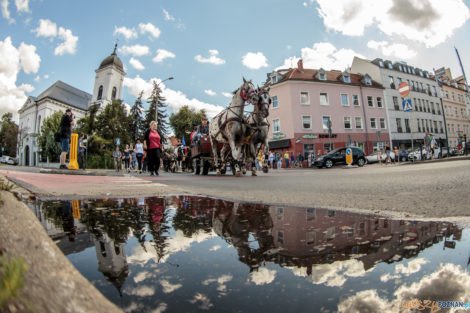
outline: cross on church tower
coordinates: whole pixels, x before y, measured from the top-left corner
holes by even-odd
[[[119,39],[117,38],[116,37],[114,48],[113,54],[116,54],[116,51]]]

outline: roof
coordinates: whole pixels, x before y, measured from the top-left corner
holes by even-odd
[[[37,101],[48,98],[62,102],[72,107],[83,110],[88,110],[88,105],[92,98],[92,95],[88,93],[71,86],[59,80],[42,93],[37,97]]]
[[[106,67],[110,65],[116,65],[116,66],[119,70],[123,71],[123,64],[122,62],[117,55],[115,51],[114,52],[103,60],[100,65],[98,69],[98,70]]]
[[[383,88],[383,86],[371,79],[372,85],[366,85],[364,81],[364,75],[350,73],[346,73],[350,76],[350,83],[344,83],[342,79],[343,72],[335,70],[327,71],[323,71],[326,75],[326,80],[321,80],[317,78],[317,73],[321,70],[313,69],[306,69],[300,70],[297,68],[290,68],[282,77],[277,83],[283,82],[289,80],[295,80],[310,81],[319,82],[334,83],[350,85],[362,85],[368,87]]]

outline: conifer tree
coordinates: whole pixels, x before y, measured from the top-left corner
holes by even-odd
[[[167,120],[168,116],[166,110],[167,105],[164,102],[167,100],[161,96],[161,90],[157,82],[153,81],[154,86],[151,94],[147,101],[149,105],[149,108],[146,112],[145,124],[145,128],[149,127],[151,121],[155,120],[156,113],[157,111],[157,124],[158,122],[157,130],[162,140],[162,144],[166,142],[168,134],[168,125]]]
[[[142,114],[143,110],[142,102],[143,90],[139,95],[134,104],[131,108],[129,118],[129,131],[131,138],[132,142],[135,143],[137,139],[142,139],[143,132],[145,127],[143,118]]]

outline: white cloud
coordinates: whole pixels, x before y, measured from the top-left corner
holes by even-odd
[[[338,305],[338,312],[358,313],[363,312],[377,313],[382,312],[389,313],[402,311],[400,308],[402,301],[423,300],[439,301],[443,299],[447,301],[459,301],[466,302],[470,297],[470,274],[458,265],[448,263],[440,266],[437,270],[429,275],[423,276],[420,280],[409,285],[403,285],[394,292],[394,298],[390,301],[379,296],[376,290],[366,290],[359,292],[354,295],[342,300]],[[454,312],[457,310],[448,310]]]
[[[266,57],[264,56],[262,52],[252,53],[254,52],[249,52],[244,56],[242,57],[242,61],[243,65],[250,69],[252,69],[256,70],[268,66]]]
[[[44,79],[48,79],[49,77],[48,73],[47,75],[46,73],[43,77]]]
[[[121,54],[126,55],[130,54],[135,56],[139,56],[148,55],[150,52],[150,50],[148,46],[141,45],[139,44],[135,44],[137,45],[129,46],[123,46],[118,49],[118,50]]]
[[[350,49],[337,49],[335,46],[328,42],[322,42],[320,43],[315,43],[312,48],[306,47],[301,49],[301,56],[304,68],[310,68],[314,69],[323,68],[326,70],[336,69],[337,70],[344,70],[350,66],[355,55],[361,58],[365,58],[364,56]],[[296,67],[299,58],[295,56],[285,59],[284,64],[276,69],[283,68],[289,68]]]
[[[221,65],[226,63],[226,61],[218,57],[219,53],[218,50],[212,49],[210,50],[209,51],[209,56],[208,58],[204,58],[204,57],[200,55],[196,55],[194,59],[198,62],[201,63],[208,63],[216,65]]]
[[[62,55],[66,53],[73,54],[75,54],[78,40],[78,36],[74,36],[71,30],[60,27],[59,29],[58,36],[65,41],[58,45],[54,51],[55,56],[56,55]]]
[[[140,70],[144,70],[145,68],[145,67],[139,60],[134,58],[135,57],[131,57],[131,60],[130,58],[129,62],[135,69]]]
[[[134,39],[138,37],[138,35],[135,29],[128,28],[124,26],[120,27],[115,26],[114,35],[119,35],[119,34],[124,36],[126,40]]]
[[[165,293],[169,293],[173,292],[178,289],[182,287],[182,284],[172,284],[167,280],[161,280],[160,283],[163,289],[164,294]]]
[[[168,11],[163,8],[162,10],[164,15],[165,20],[175,20],[175,19]]]
[[[2,16],[7,20],[9,24],[14,23],[15,21],[12,17],[11,19],[9,8],[8,10],[9,1],[7,0],[2,0],[1,4]]]
[[[39,82],[40,80],[40,76],[39,75],[35,77],[34,80],[35,82]]]
[[[19,48],[14,47],[10,37],[6,37],[4,41],[0,41],[0,111],[13,113],[14,120],[17,116],[17,110],[26,102],[26,92],[32,92],[35,88],[28,84],[22,84],[17,87],[17,78],[18,74],[21,69],[26,73],[38,73],[40,62],[40,56],[36,54],[36,49],[34,46],[21,43]]]
[[[411,49],[404,44],[390,44],[386,41],[377,42],[379,41],[370,40],[367,44],[368,47],[375,50],[381,51],[383,55],[388,56],[393,56],[400,59],[409,59],[417,55],[417,51]]]
[[[18,12],[30,12],[29,7],[29,0],[15,0],[15,4]]]
[[[161,63],[164,59],[169,58],[175,58],[175,54],[174,54],[171,52],[164,49],[158,49],[157,52],[156,56],[151,60],[156,63]]]
[[[327,28],[351,36],[362,36],[367,27],[376,26],[384,33],[389,36],[394,36],[422,43],[429,47],[433,47],[443,42],[452,36],[455,30],[463,26],[470,17],[470,11],[462,0],[425,0],[421,1],[403,0],[384,1],[366,0],[359,1],[355,0],[346,0],[341,2],[325,0],[316,0],[319,6],[318,13]]]
[[[155,309],[150,312],[152,313],[162,313],[166,310],[168,306],[167,304],[162,302],[163,303],[159,303],[158,307]]]
[[[22,42],[18,50],[20,59],[21,66],[26,74],[35,73],[37,73],[39,69],[41,59],[39,55],[37,54],[36,53],[36,47],[33,45],[28,45]]]
[[[208,90],[204,90],[205,93],[210,96],[216,96],[216,92],[213,91],[209,89]]]
[[[223,275],[218,278],[211,278],[206,280],[201,283],[204,285],[208,285],[212,283],[216,283],[218,284],[217,291],[219,291],[219,294],[222,295],[226,295],[227,291],[227,287],[226,283],[231,281],[233,278],[233,276],[231,275]]]
[[[145,23],[147,24],[141,23],[139,24],[140,32],[143,34],[148,33],[154,37],[154,38],[158,38],[159,37],[161,33],[160,29],[155,26],[151,23]]]
[[[135,283],[139,283],[151,277],[152,277],[152,273],[151,273],[147,271],[141,271],[137,273],[134,278],[133,277]]]
[[[258,270],[253,272],[250,274],[251,278],[251,281],[257,285],[262,285],[269,284],[274,281],[276,275],[276,271],[274,270],[269,270],[265,268],[259,268]]]
[[[228,98],[233,98],[233,94],[231,93],[226,92],[222,92],[222,95]]]
[[[57,35],[57,24],[47,19],[40,19],[38,28],[32,30],[32,32],[36,32],[36,36],[39,37],[56,37]]]

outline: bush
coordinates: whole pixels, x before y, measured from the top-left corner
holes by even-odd
[[[101,154],[96,154],[90,155],[90,153],[87,157],[87,168],[92,169],[113,169],[114,167],[114,161],[112,157],[112,153],[106,151]]]

